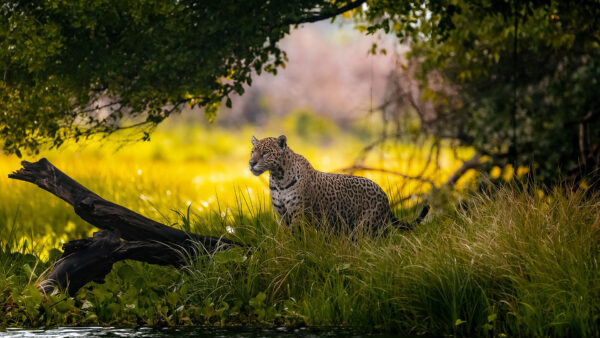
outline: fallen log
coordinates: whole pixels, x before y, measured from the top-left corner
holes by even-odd
[[[46,159],[42,159],[34,163],[22,161],[22,168],[9,175],[9,178],[30,182],[64,200],[74,208],[76,214],[89,223],[103,231],[94,233],[93,237],[71,241],[64,244],[62,257],[54,263],[46,279],[40,283],[39,288],[46,293],[51,293],[57,287],[73,295],[84,285],[92,281],[101,282],[111,270],[114,262],[129,259],[155,264],[179,267],[185,263],[186,256],[185,252],[212,251],[230,246],[238,243],[219,237],[203,236],[183,231],[157,222],[134,212],[124,207],[108,201],[89,190],[59,170]]]

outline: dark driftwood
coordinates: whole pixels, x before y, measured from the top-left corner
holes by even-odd
[[[105,200],[60,171],[46,159],[43,158],[37,162],[31,163],[23,160],[21,169],[9,175],[11,178],[33,183],[62,199],[74,207],[76,215],[104,231],[94,233],[94,237],[71,241],[63,245],[64,254],[53,266],[47,278],[40,285],[40,289],[47,293],[53,291],[56,286],[73,294],[90,281],[102,281],[112,268],[113,263],[121,260],[130,259],[156,264],[178,267],[185,263],[185,252],[197,252],[199,246],[204,249],[210,251],[237,243],[226,239],[199,235],[185,232],[157,222],[136,213],[124,207]]]

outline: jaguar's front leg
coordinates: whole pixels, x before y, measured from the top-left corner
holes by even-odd
[[[283,224],[289,227],[293,225],[297,225],[301,224],[304,219],[304,217],[301,211],[288,208],[286,213],[279,219],[281,219]]]
[[[293,216],[291,213],[287,212],[280,218],[280,219],[283,225],[290,227],[292,224],[293,220]]]

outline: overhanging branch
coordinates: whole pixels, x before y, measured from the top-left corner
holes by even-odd
[[[352,10],[359,7],[367,1],[365,0],[356,0],[358,1],[351,2],[343,6],[331,11],[325,11],[315,15],[310,15],[305,17],[294,19],[290,19],[284,20],[283,25],[297,25],[307,23],[311,23],[323,20],[332,18],[336,16]]]

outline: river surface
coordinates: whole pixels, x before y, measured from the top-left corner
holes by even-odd
[[[0,332],[0,337],[387,337],[387,335],[358,333],[350,328],[340,328],[336,327],[330,328],[259,328],[237,327],[209,327],[202,326],[198,327],[158,328],[124,328],[102,327],[61,327],[53,329],[28,329],[10,328]]]

